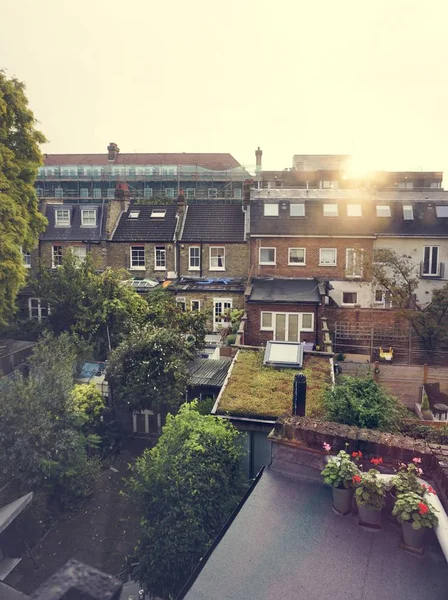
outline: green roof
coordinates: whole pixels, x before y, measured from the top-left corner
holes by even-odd
[[[239,350],[227,384],[222,390],[216,414],[274,420],[284,413],[291,414],[294,376],[299,373],[304,374],[307,379],[307,415],[316,417],[322,415],[323,396],[325,391],[331,384],[331,367],[328,357],[322,357],[314,355],[305,355],[302,369],[288,369],[263,366],[263,359],[264,351]]]

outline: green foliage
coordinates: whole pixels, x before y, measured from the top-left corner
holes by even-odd
[[[105,356],[110,339],[111,345],[116,345],[130,330],[132,326],[139,326],[147,316],[147,303],[134,290],[123,284],[124,273],[108,269],[100,273],[89,255],[82,262],[70,252],[65,252],[61,268],[51,270],[41,267],[39,277],[33,283],[35,296],[45,298],[51,307],[48,323],[56,334],[66,331],[77,334],[88,343],[96,347],[96,354]]]
[[[438,518],[434,509],[418,494],[414,492],[407,492],[409,493],[399,494],[395,503],[392,514],[401,523],[410,523],[415,530],[419,530],[423,527],[432,528],[438,524]]]
[[[215,399],[208,397],[207,398],[200,400],[196,400],[196,404],[194,405],[193,405],[198,412],[202,415],[210,415],[215,403]]]
[[[405,422],[403,421],[400,426],[400,432],[405,435],[418,439],[423,439],[430,443],[445,445],[448,445],[448,426],[437,428],[426,425],[420,424],[419,421],[411,422]]]
[[[9,79],[4,71],[0,70],[0,323],[5,323],[13,312],[15,299],[18,291],[25,284],[26,272],[23,263],[20,246],[29,251],[37,245],[39,233],[45,229],[46,220],[39,211],[37,198],[34,187],[37,170],[42,160],[39,145],[45,141],[44,136],[35,129],[36,120],[28,105],[24,84],[14,78]]]
[[[346,357],[345,356],[341,351],[336,357],[337,362],[342,362],[344,361]]]
[[[105,408],[104,398],[94,383],[89,384],[76,384],[73,389],[71,395],[72,408],[75,414],[80,418],[82,423],[91,424],[97,424]]]
[[[394,397],[390,396],[371,378],[357,378],[346,376],[342,376],[334,388],[327,390],[325,397],[326,418],[330,421],[354,426],[387,431],[394,431],[398,430],[400,422],[405,410],[402,406]]]
[[[397,473],[392,479],[392,484],[396,491],[396,493],[400,493],[413,492],[422,497],[425,491],[418,479],[418,467],[413,463],[405,464],[401,464]]]
[[[371,469],[367,472],[361,473],[361,483],[357,486],[355,494],[357,505],[368,507],[370,509],[379,511],[384,507],[386,500],[386,487],[384,481],[378,478],[379,471],[375,469]]]
[[[322,474],[325,482],[333,487],[347,489],[354,487],[353,476],[359,474],[359,470],[356,464],[351,459],[350,455],[346,451],[341,450],[336,457],[332,457],[327,463],[321,474]]]
[[[423,389],[422,397],[421,410],[424,411],[428,411],[430,410],[429,399],[427,394]]]
[[[226,345],[228,346],[232,346],[234,343],[235,345],[236,337],[237,337],[236,334],[231,334],[227,336],[226,341]]]
[[[139,563],[136,576],[146,589],[164,597],[178,592],[237,505],[246,488],[241,466],[242,447],[239,441],[240,435],[232,425],[224,420],[199,414],[194,403],[183,405],[176,416],[169,415],[158,444],[152,449],[147,451],[136,461],[130,483],[131,495],[139,500],[143,509],[140,538],[136,550],[136,557]]]
[[[156,412],[166,408],[176,411],[180,404],[187,385],[188,373],[187,363],[193,358],[192,350],[184,336],[180,336],[176,329],[165,329],[148,325],[132,333],[110,354],[108,366],[108,381],[112,383],[114,396],[117,400],[133,409],[147,409]]]

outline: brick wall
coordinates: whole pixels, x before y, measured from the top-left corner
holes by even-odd
[[[76,246],[83,246],[87,248],[87,253],[90,253],[98,269],[104,269],[106,266],[106,243],[102,242],[98,244],[92,243],[85,244],[81,242],[67,242],[57,241],[53,242],[49,241],[40,241],[40,259],[43,266],[48,268],[52,268],[52,249],[53,245],[62,246],[62,250],[63,254],[65,249]]]
[[[279,277],[318,277],[332,279],[345,278],[346,258],[346,248],[361,248],[368,252],[373,250],[373,239],[319,238],[286,238],[282,237],[268,238],[251,238],[250,245],[250,258],[254,271],[253,275],[264,276],[272,275]],[[319,248],[337,248],[337,266],[319,266]],[[259,265],[259,247],[276,247],[276,265]],[[288,248],[306,248],[305,265],[288,265]]]
[[[176,292],[176,298],[185,298],[187,311],[191,309],[191,300],[199,300],[201,304],[201,310],[205,310],[207,313],[207,328],[211,331],[213,328],[213,313],[214,299],[231,300],[232,304],[232,309],[244,309],[244,295],[242,290],[241,293],[216,291],[217,292],[187,291],[180,290]]]
[[[168,271],[174,271],[174,257],[175,249],[173,244],[164,242],[158,243],[148,243],[108,242],[107,255],[107,266],[117,269],[124,269],[128,270],[130,277],[153,278],[164,280]],[[133,246],[145,246],[145,269],[130,269],[130,247]],[[166,249],[166,270],[155,270],[155,246],[164,246]]]
[[[373,308],[345,308],[325,307],[325,314],[328,319],[328,325],[330,330],[334,330],[334,324],[337,320],[351,323],[372,324],[377,323],[391,326],[397,324],[405,327],[408,331],[408,323],[398,311],[393,309],[384,309],[380,310]]]
[[[109,239],[113,232],[115,228],[122,213],[127,210],[129,203],[124,200],[112,199],[108,201],[107,210],[107,214],[106,231],[107,239]]]
[[[237,244],[204,244],[202,246],[201,258],[202,272],[203,277],[219,278],[232,277],[247,277],[249,272],[249,244],[245,243]],[[189,270],[189,247],[200,247],[200,244],[193,244],[181,243],[180,248],[180,276],[188,276],[199,277],[201,270]],[[225,246],[225,270],[210,270],[210,255],[209,251],[210,247],[220,247]]]
[[[272,303],[270,304],[262,304],[247,302],[246,307],[247,320],[246,323],[245,344],[257,346],[265,346],[267,341],[273,340],[273,331],[260,331],[261,321],[261,312],[314,313],[314,332],[302,332],[299,340],[315,344],[316,342],[316,327],[320,330],[320,307],[313,304],[298,305],[297,303],[285,304]],[[318,335],[318,344],[320,339],[320,335]]]

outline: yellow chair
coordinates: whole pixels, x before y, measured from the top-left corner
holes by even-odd
[[[391,346],[387,352],[387,350],[383,350],[381,346],[379,349],[379,357],[382,361],[383,360],[391,362],[393,359],[393,349]]]

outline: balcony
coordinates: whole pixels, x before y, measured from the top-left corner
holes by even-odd
[[[420,278],[425,279],[444,279],[445,275],[445,262],[440,262],[436,263],[436,265],[432,264],[428,264],[427,262],[420,262],[419,274]]]

